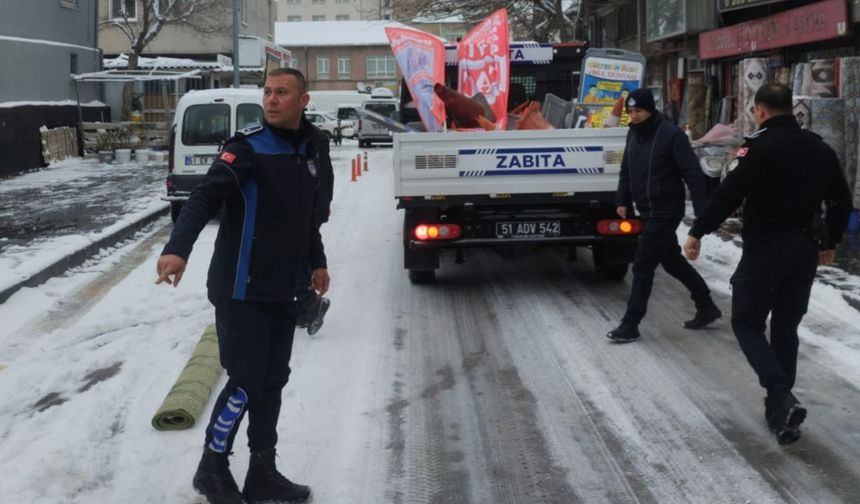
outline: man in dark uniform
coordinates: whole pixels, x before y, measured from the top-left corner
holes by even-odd
[[[681,254],[676,231],[685,213],[686,201],[685,181],[690,190],[695,211],[698,216],[706,200],[705,179],[697,158],[684,132],[664,119],[656,110],[653,95],[649,89],[635,89],[627,98],[626,106],[631,119],[630,129],[622,162],[616,200],[618,215],[626,219],[634,202],[643,222],[643,230],[634,256],[632,284],[626,311],[619,326],[608,333],[607,337],[617,342],[630,342],[640,337],[638,326],[645,314],[652,287],[655,270],[659,264],[689,290],[697,310],[693,319],[683,322],[688,329],[699,329],[721,317],[721,312],[713,301],[705,281]]]
[[[179,285],[195,240],[208,221],[225,205],[208,273],[208,296],[215,309],[221,363],[230,378],[216,401],[206,433],[204,452],[193,480],[194,488],[216,504],[276,502],[306,502],[310,497],[310,488],[291,482],[277,471],[275,464],[276,429],[281,405],[281,394],[290,374],[289,365],[296,319],[295,288],[298,272],[309,265],[312,270],[310,283],[321,295],[328,290],[329,280],[317,214],[320,182],[318,144],[322,133],[306,120],[302,113],[309,99],[303,74],[294,69],[277,69],[269,73],[264,88],[264,125],[232,137],[210,168],[203,182],[194,190],[179,215],[169,241],[157,263],[158,281]],[[228,458],[237,429],[246,412],[249,418],[248,443],[251,451],[250,464],[241,494],[229,470]]]
[[[732,327],[742,350],[766,390],[765,415],[768,426],[776,435],[780,444],[792,443],[800,437],[799,427],[807,413],[792,393],[795,382],[798,347],[797,329],[806,310],[817,264],[831,264],[835,256],[835,248],[845,230],[851,208],[850,192],[834,151],[815,134],[801,129],[792,113],[792,94],[788,87],[770,82],[759,89],[755,97],[755,116],[760,129],[746,138],[744,145],[737,151],[733,169],[712,195],[704,211],[694,223],[684,247],[687,257],[694,261],[699,255],[701,237],[717,228],[743,202],[743,255],[732,279]],[[771,317],[769,344],[765,334],[768,313]],[[826,207],[826,216],[822,219],[822,201]]]

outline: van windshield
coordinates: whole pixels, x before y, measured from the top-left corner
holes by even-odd
[[[237,107],[236,130],[240,130],[252,127],[262,126],[263,122],[263,110],[261,106],[256,104],[239,104]]]
[[[230,106],[226,104],[204,104],[189,106],[184,113],[182,132],[182,144],[187,145],[217,145],[226,141],[230,133]]]
[[[396,105],[392,103],[365,103],[364,108],[371,111],[379,114],[386,117],[391,117],[396,110]]]
[[[337,115],[338,119],[357,119],[358,115],[355,111],[354,107],[342,107],[338,109],[338,113]]]

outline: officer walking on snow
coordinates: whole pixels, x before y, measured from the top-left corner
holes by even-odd
[[[849,189],[835,153],[818,135],[801,129],[792,113],[792,92],[788,87],[770,82],[759,89],[754,97],[756,122],[760,129],[746,138],[744,145],[737,151],[733,169],[713,193],[704,211],[694,223],[684,247],[687,257],[694,261],[700,254],[700,237],[714,230],[743,202],[743,254],[732,279],[732,327],[742,350],[766,391],[765,415],[768,426],[775,433],[780,444],[792,443],[801,437],[799,427],[807,413],[792,393],[795,382],[799,342],[797,329],[806,311],[817,264],[831,264],[835,257],[835,245],[841,241],[852,205]],[[765,335],[767,316],[771,315],[769,343]],[[822,220],[822,202],[827,209]]]
[[[721,312],[712,300],[709,289],[701,276],[682,256],[676,233],[685,211],[686,193],[684,183],[689,187],[697,216],[706,202],[706,186],[703,172],[684,132],[664,119],[655,109],[654,97],[650,90],[642,88],[630,92],[626,104],[631,120],[626,147],[622,161],[616,201],[618,216],[627,219],[629,209],[635,204],[643,222],[643,230],[634,255],[632,284],[626,311],[619,326],[608,333],[607,337],[617,342],[630,342],[639,338],[638,325],[645,315],[656,269],[659,264],[689,290],[697,310],[693,319],[683,322],[688,329],[699,329],[721,317]]]
[[[226,145],[182,210],[157,265],[158,281],[179,285],[194,243],[205,224],[225,206],[208,273],[208,296],[215,309],[221,363],[229,378],[216,402],[206,432],[203,454],[192,483],[195,489],[215,504],[278,502],[308,502],[311,488],[291,482],[277,471],[275,463],[278,419],[281,406],[281,394],[290,374],[289,366],[296,320],[295,287],[299,271],[309,266],[312,271],[310,284],[321,295],[328,291],[329,279],[319,225],[320,154],[328,149],[326,137],[302,116],[309,99],[304,76],[296,69],[277,69],[270,72],[265,82],[263,104],[265,119],[263,126],[237,133]],[[230,472],[228,459],[238,427],[247,411],[250,463],[241,494]]]

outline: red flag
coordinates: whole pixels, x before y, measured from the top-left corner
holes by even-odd
[[[435,132],[444,130],[446,117],[443,103],[433,92],[434,84],[444,82],[444,72],[445,50],[444,45],[440,39],[430,34],[418,30],[386,27],[385,29],[393,52],[422,121],[427,131]]]
[[[505,129],[507,120],[507,104],[509,88],[510,62],[508,18],[506,8],[495,12],[470,31],[458,44],[458,91],[469,98],[481,92],[485,97],[495,116],[496,129]]]

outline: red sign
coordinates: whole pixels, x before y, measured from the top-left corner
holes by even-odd
[[[479,93],[483,94],[495,116],[496,129],[505,130],[507,121],[507,105],[510,68],[509,33],[507,10],[503,8],[496,11],[470,31],[458,44],[458,91],[467,97],[472,97]]]
[[[701,33],[699,37],[699,50],[701,60],[726,56],[741,55],[752,52],[835,38],[848,34],[846,0],[826,0],[818,3],[786,11],[759,19]]]

